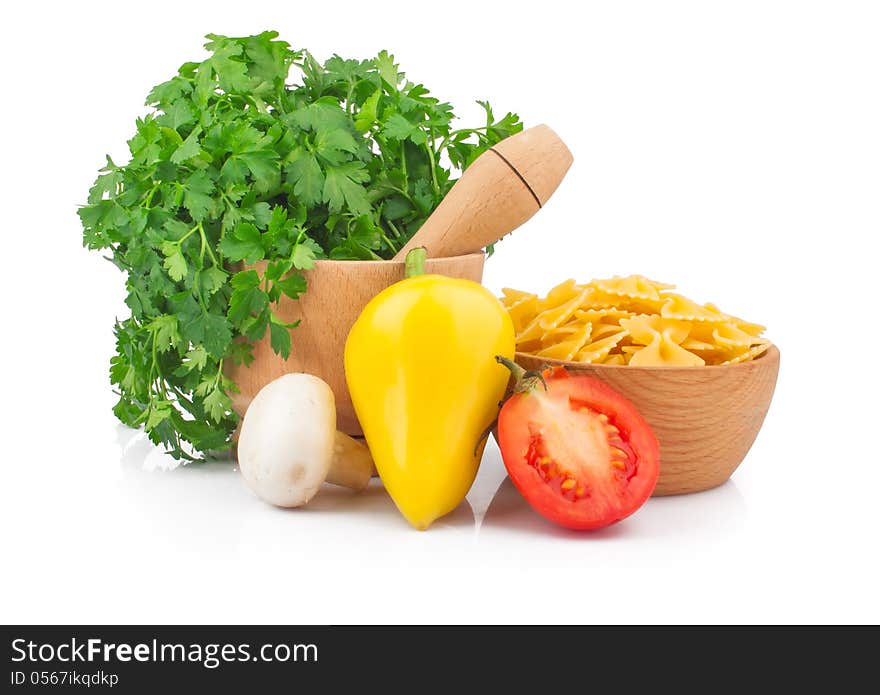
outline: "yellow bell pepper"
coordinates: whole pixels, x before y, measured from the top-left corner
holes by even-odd
[[[485,432],[495,419],[508,382],[509,372],[495,360],[495,355],[514,357],[515,339],[512,321],[498,299],[478,283],[436,275],[418,275],[424,268],[425,249],[415,249],[407,258],[407,278],[384,290],[369,302],[350,331],[345,348],[345,372],[353,403],[381,479],[403,516],[420,531],[461,504],[476,476],[485,443]]]

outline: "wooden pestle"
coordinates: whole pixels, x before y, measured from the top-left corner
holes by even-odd
[[[533,216],[547,201],[556,189],[571,165],[573,157],[566,145],[548,125],[538,125],[506,138],[485,152],[470,165],[431,215],[407,244],[394,256],[394,260],[403,260],[411,248],[425,246],[429,257],[451,257],[478,251],[508,234]]]

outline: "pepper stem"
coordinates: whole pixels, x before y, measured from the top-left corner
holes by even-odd
[[[510,370],[515,380],[514,393],[522,393],[531,391],[537,389],[539,382],[546,392],[547,388],[546,382],[540,371],[527,371],[522,367],[513,361],[500,355],[495,357],[496,362],[505,366]]]
[[[410,278],[425,274],[426,268],[427,251],[425,247],[417,247],[410,250],[405,257],[405,278]]]

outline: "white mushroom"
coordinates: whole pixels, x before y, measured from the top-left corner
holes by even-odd
[[[282,507],[296,507],[306,504],[325,481],[359,490],[365,488],[372,474],[373,464],[368,448],[363,444],[336,430],[336,416],[334,395],[328,384],[316,376],[302,373],[293,373],[282,376],[263,387],[250,404],[243,419],[238,444],[239,467],[248,486],[263,500]]]

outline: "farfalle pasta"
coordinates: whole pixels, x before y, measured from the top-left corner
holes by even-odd
[[[551,359],[623,366],[706,366],[735,364],[759,358],[771,345],[762,335],[765,327],[722,312],[715,304],[701,304],[674,292],[675,286],[654,281],[639,275],[596,280],[581,285],[570,279],[554,287],[543,298],[534,294],[505,288],[501,300],[511,316],[516,333],[517,351]]]

